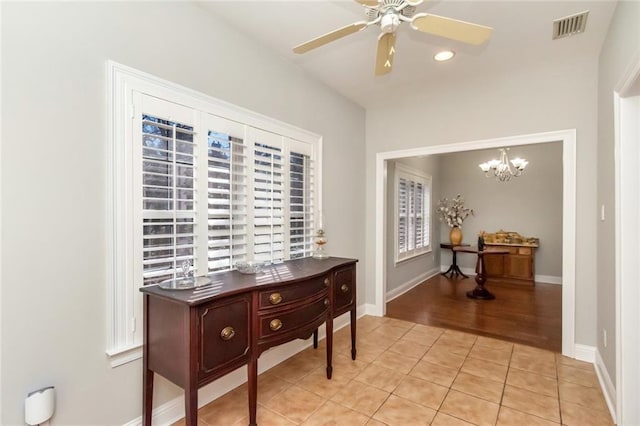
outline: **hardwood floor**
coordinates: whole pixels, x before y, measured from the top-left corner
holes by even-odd
[[[466,292],[475,287],[474,276],[467,279],[451,279],[438,274],[387,304],[387,316],[412,322],[464,331],[529,345],[561,353],[562,333],[562,286],[558,285],[538,283],[534,286],[494,281],[487,281],[487,288],[496,296],[495,300],[474,300],[466,297]]]

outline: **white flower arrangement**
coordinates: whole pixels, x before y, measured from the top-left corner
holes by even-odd
[[[470,215],[474,215],[473,209],[465,208],[464,205],[464,199],[458,194],[451,202],[446,198],[439,201],[437,210],[440,216],[440,221],[446,222],[450,228],[456,227],[461,228],[464,220]]]

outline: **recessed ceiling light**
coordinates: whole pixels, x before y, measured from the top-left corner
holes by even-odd
[[[455,56],[455,52],[448,50],[443,51],[439,52],[434,56],[434,60],[439,61],[439,62],[446,61],[451,59]]]

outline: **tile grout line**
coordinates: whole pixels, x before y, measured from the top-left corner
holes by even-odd
[[[560,425],[564,424],[563,422],[562,403],[560,393],[560,377],[558,369],[558,363],[557,356],[554,355],[554,363],[556,375],[557,392],[558,396],[558,403],[559,413]]]
[[[384,400],[376,410],[371,416],[370,419],[373,420],[386,424],[380,420],[374,419],[375,414],[377,414],[384,405],[389,399],[390,397],[397,388],[400,385],[397,385],[392,391],[388,393],[387,397]],[[416,328],[415,327],[416,323],[414,323],[414,325],[408,330]],[[373,361],[368,364],[372,365]],[[403,334],[403,336],[408,332],[408,331]],[[388,347],[385,351],[385,353],[388,349]],[[409,374],[405,374],[406,377]],[[379,357],[381,354],[377,356]],[[377,357],[373,360],[377,359]]]
[[[511,363],[515,349],[515,344],[512,344],[512,347],[510,352],[509,361],[507,365],[507,369],[504,380],[502,392],[499,404],[498,418],[497,416],[496,420],[496,425],[497,425],[501,410],[503,406],[504,395],[506,390],[507,382],[511,368]]]
[[[477,335],[473,344],[467,353],[461,365],[457,370],[456,374],[448,388],[447,392],[441,402],[437,411],[436,412],[436,416],[438,412],[439,413],[445,400],[453,389],[453,385],[461,371],[462,367],[466,361],[468,359],[472,349],[475,345],[477,341]],[[447,413],[442,413],[452,417],[466,422],[466,420]],[[438,338],[433,344],[434,346],[446,332],[446,328]]]

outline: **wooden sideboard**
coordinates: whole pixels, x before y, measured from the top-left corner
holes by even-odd
[[[248,365],[248,392],[250,425],[256,425],[257,363],[260,354],[271,347],[299,338],[314,336],[314,345],[317,345],[317,328],[326,323],[327,341],[327,378],[331,379],[333,318],[350,311],[352,359],[356,356],[356,259],[332,258],[322,260],[304,258],[273,265],[256,275],[247,275],[232,271],[210,275],[211,284],[191,290],[171,291],[161,289],[156,285],[141,288],[144,295],[143,403],[143,425],[151,426],[154,373],[158,373],[185,390],[186,425],[196,426],[198,404],[197,389],[244,365]]]
[[[534,283],[535,279],[535,246],[514,244],[487,243],[487,247],[494,247],[508,250],[508,255],[485,255],[485,259],[486,274],[487,278],[500,279],[520,280],[529,283]]]

